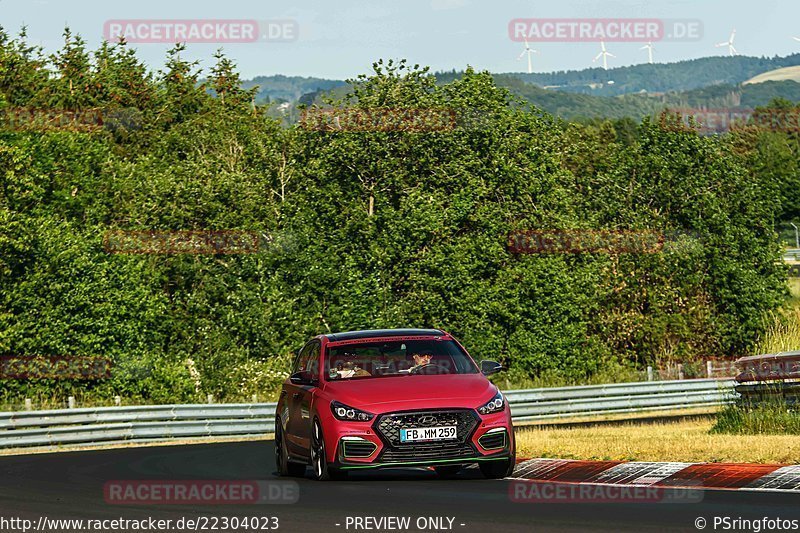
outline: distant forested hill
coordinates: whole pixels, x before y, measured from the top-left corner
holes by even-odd
[[[568,120],[599,117],[614,118],[653,116],[666,107],[749,108],[765,105],[778,96],[794,102],[800,102],[800,84],[793,81],[773,81],[756,84],[740,85],[745,81],[760,73],[800,63],[800,53],[788,57],[764,58],[742,57],[714,57],[668,64],[640,65],[605,71],[598,69],[530,75],[517,73],[492,75],[498,85],[507,88],[514,94],[552,114]],[[259,87],[256,97],[257,103],[276,102],[290,102],[293,106],[318,102],[321,96],[332,91],[340,95],[347,87],[346,81],[319,78],[275,75],[259,77],[242,82],[245,88]],[[463,77],[463,71],[436,72],[437,83],[444,84]],[[600,88],[583,90],[579,83],[603,84]],[[549,85],[574,84],[557,88],[542,88]],[[288,118],[296,120],[297,113],[292,112]],[[615,83],[611,85],[606,84],[611,78]],[[646,93],[640,92],[646,86]]]
[[[606,70],[599,68],[593,68],[577,71],[561,71],[550,73],[509,73],[524,81],[546,87],[571,92],[604,96],[611,96],[642,92],[661,92],[684,91],[720,84],[736,85],[743,82],[758,74],[780,68],[800,65],[800,54],[794,54],[789,56],[772,58],[739,56],[731,57],[709,57],[673,63],[655,64],[643,64]]]
[[[683,92],[676,92],[655,96],[640,94],[617,96],[596,96],[571,93],[541,88],[535,85],[525,83],[513,76],[503,75],[494,75],[497,84],[508,89],[514,94],[552,114],[568,120],[583,118],[609,118],[613,119],[629,117],[639,120],[644,116],[654,116],[666,107],[675,108],[726,108],[743,109],[766,105],[777,97],[800,103],[800,83],[792,81],[770,82],[745,85],[719,85]]]
[[[319,92],[325,92],[347,84],[343,81],[311,77],[273,75],[271,76],[260,76],[243,82],[243,88],[247,89],[258,86],[259,90],[256,97],[257,102],[261,103],[270,102],[294,102],[299,100],[302,96]]]

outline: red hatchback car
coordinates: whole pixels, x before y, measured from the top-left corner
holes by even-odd
[[[364,469],[430,466],[442,477],[454,476],[464,465],[477,463],[485,477],[500,478],[510,475],[515,465],[515,442],[509,406],[501,392],[485,377],[503,369],[496,361],[481,361],[480,369],[459,342],[446,332],[434,329],[393,329],[360,331],[321,335],[310,340],[298,353],[289,379],[284,383],[277,406],[275,440],[276,467],[281,475],[304,475],[307,466],[312,465],[315,479],[344,478],[349,470]]]

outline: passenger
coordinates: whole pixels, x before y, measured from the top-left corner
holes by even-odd
[[[340,378],[362,377],[371,376],[369,372],[359,367],[354,361],[349,361],[344,363],[340,362],[337,365],[337,369]]]

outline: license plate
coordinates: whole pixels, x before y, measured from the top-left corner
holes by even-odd
[[[457,430],[456,426],[438,426],[436,427],[414,428],[401,428],[400,433],[400,438],[401,442],[433,441],[453,439],[457,438]]]

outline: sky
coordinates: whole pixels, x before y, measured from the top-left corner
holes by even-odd
[[[28,26],[29,41],[53,52],[61,46],[64,26],[81,35],[92,50],[102,42],[106,21],[149,20],[290,20],[298,32],[283,42],[189,43],[184,57],[199,60],[205,69],[213,63],[212,55],[219,47],[236,62],[243,77],[278,74],[343,79],[369,72],[376,59],[408,59],[410,63],[430,66],[433,71],[463,69],[468,65],[493,72],[526,72],[527,59],[518,59],[526,44],[511,40],[508,23],[514,19],[692,19],[702,23],[702,37],[688,42],[655,42],[654,61],[669,62],[728,53],[726,47],[716,48],[714,44],[726,41],[736,28],[735,48],[741,55],[758,56],[786,55],[800,51],[800,43],[791,37],[800,37],[800,3],[796,0],[527,0],[297,0],[289,3],[266,0],[139,0],[126,2],[109,0],[0,0],[0,25],[15,35],[23,24]],[[532,55],[534,72],[582,69],[600,65],[591,61],[600,51],[600,42],[534,42],[529,45],[540,53]],[[616,57],[608,57],[609,68],[647,62],[648,58],[642,42],[610,42],[605,45]],[[137,55],[155,71],[163,66],[169,43],[136,43]]]

